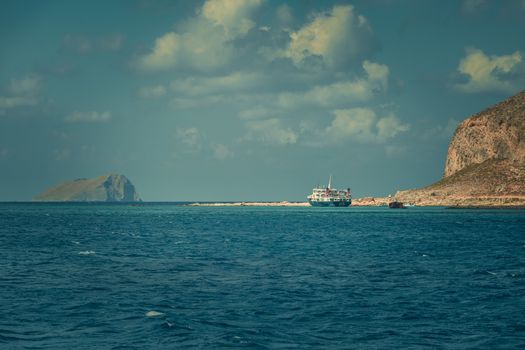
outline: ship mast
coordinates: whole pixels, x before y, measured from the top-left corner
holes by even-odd
[[[332,176],[331,174],[329,178],[328,189],[331,189],[332,177]]]

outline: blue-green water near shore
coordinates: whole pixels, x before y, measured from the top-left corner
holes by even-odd
[[[171,204],[107,205],[2,203],[0,209],[0,349],[166,349],[189,348],[320,349],[393,349],[398,348],[525,349],[525,210],[453,210],[441,208],[412,208],[405,210],[378,208],[183,207]]]

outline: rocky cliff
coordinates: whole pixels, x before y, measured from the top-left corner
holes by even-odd
[[[413,202],[420,205],[475,205],[525,205],[525,91],[468,118],[458,126],[449,146],[443,179],[434,184],[421,189],[402,191],[396,193],[395,199],[406,202]]]
[[[491,159],[505,159],[525,164],[525,91],[516,95],[463,121],[458,127],[449,146],[445,169],[445,178],[473,164],[478,164]]]
[[[91,179],[79,179],[63,183],[48,189],[33,199],[36,201],[61,201],[102,202],[129,202],[140,201],[139,196],[130,180],[123,175],[115,174],[110,174]]]

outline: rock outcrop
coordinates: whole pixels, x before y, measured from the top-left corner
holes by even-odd
[[[364,207],[373,206],[388,206],[389,203],[393,200],[392,198],[384,197],[365,197],[361,198],[353,198],[352,201],[352,206],[356,207],[357,206],[366,206]]]
[[[131,202],[140,201],[140,197],[136,191],[135,187],[128,178],[123,175],[115,174],[110,174],[91,179],[78,179],[60,184],[45,191],[33,199],[36,201],[64,201],[87,202]]]
[[[445,169],[445,178],[469,166],[482,163],[487,160],[494,159],[505,159],[519,163],[525,163],[525,91],[524,91],[494,106],[463,121],[458,127],[449,146]]]
[[[467,206],[488,206],[525,205],[525,91],[518,94],[463,121],[458,127],[449,146],[443,179],[425,188],[413,190],[400,191],[395,195],[396,200],[424,205]]]

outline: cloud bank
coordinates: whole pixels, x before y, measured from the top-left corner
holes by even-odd
[[[333,111],[335,116],[330,125],[324,131],[324,137],[335,140],[348,139],[364,143],[371,143],[376,142],[381,143],[386,141],[405,131],[409,130],[410,126],[398,119],[395,115],[391,114],[385,117],[379,118],[374,111],[368,108],[354,108],[350,109],[342,109]]]
[[[297,31],[290,34],[291,40],[285,52],[285,56],[290,58],[297,65],[303,63],[309,56],[319,56],[327,66],[340,66],[350,61],[354,61],[359,59],[371,52],[375,49],[376,41],[374,34],[368,22],[364,16],[357,14],[352,6],[347,5],[345,6],[334,6],[331,10],[316,15],[311,22],[302,27]]]
[[[168,32],[157,38],[150,52],[139,57],[137,62],[140,67],[146,70],[163,70],[171,68],[192,68],[198,70],[208,70],[224,66],[234,55],[235,51],[234,40],[244,37],[256,24],[250,17],[261,4],[261,0],[207,0],[196,16],[188,20],[176,31]]]

